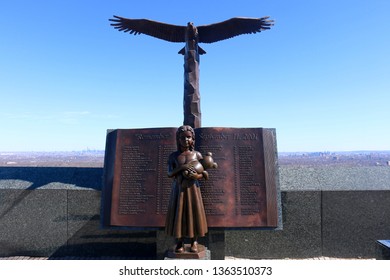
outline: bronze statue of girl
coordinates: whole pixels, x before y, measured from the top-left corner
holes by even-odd
[[[198,173],[193,164],[194,161],[199,161],[203,159],[201,153],[194,150],[195,142],[195,133],[191,126],[184,125],[178,128],[176,133],[177,151],[172,153],[169,157],[168,162],[168,176],[174,178],[168,209],[166,220],[165,231],[169,236],[174,236],[177,240],[175,252],[180,253],[184,252],[184,238],[191,238],[191,244],[190,251],[195,253],[198,252],[197,237],[205,236],[207,232],[207,224],[206,217],[198,180],[204,177],[204,173],[200,172]]]

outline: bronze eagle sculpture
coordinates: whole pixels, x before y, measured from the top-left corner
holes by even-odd
[[[188,40],[194,40],[198,43],[212,43],[244,34],[253,34],[270,29],[274,21],[269,19],[269,16],[258,18],[235,17],[225,21],[207,25],[196,26],[190,22],[185,26],[174,25],[146,19],[130,19],[114,15],[114,18],[109,20],[115,23],[110,24],[119,31],[128,32],[135,35],[143,34],[171,42],[188,42]],[[203,54],[205,53],[202,49],[199,54]],[[184,54],[183,48],[179,53]]]
[[[114,19],[109,19],[113,27],[119,31],[127,32],[134,35],[143,34],[167,41],[176,43],[185,42],[185,47],[180,50],[178,54],[183,54],[185,62],[184,67],[185,71],[184,92],[184,125],[189,125],[195,128],[201,126],[200,100],[199,87],[199,55],[207,53],[197,43],[212,43],[244,34],[253,34],[270,29],[274,22],[268,16],[259,18],[255,18],[235,17],[222,22],[206,25],[196,26],[190,22],[186,26],[174,25],[155,21],[147,19],[130,19],[114,15]]]

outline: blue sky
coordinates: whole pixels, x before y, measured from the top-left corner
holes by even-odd
[[[359,1],[345,0],[308,0],[198,1],[60,0],[10,0],[0,2],[0,124],[1,130],[0,151],[66,151],[88,149],[104,149],[106,129],[113,128],[174,127],[182,125],[183,73],[183,57],[177,54],[184,44],[170,43],[144,35],[135,36],[117,31],[110,26],[108,19],[114,15],[132,18],[146,18],[179,25],[192,21],[196,26],[222,21],[236,16],[253,17],[272,16],[276,25],[270,30],[254,35],[245,35],[212,44],[201,44],[208,53],[200,58],[200,89],[203,127],[261,127],[276,128],[279,152],[315,151],[390,150],[389,110],[390,98],[390,0]]]

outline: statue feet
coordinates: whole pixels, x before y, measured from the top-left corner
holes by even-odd
[[[176,245],[175,252],[178,253],[183,253],[184,251],[184,242],[182,241],[178,241]]]
[[[199,245],[197,241],[191,241],[191,243],[190,244],[186,243],[185,245],[183,241],[178,241],[177,243],[168,250],[166,255],[168,258],[179,259],[205,259],[207,251],[205,246],[201,244],[200,243]]]
[[[198,244],[195,240],[194,242],[192,242],[190,250],[192,253],[197,253],[198,251]]]

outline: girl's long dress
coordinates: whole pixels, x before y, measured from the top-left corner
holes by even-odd
[[[197,181],[184,178],[181,174],[177,175],[173,183],[166,220],[165,231],[168,235],[178,238],[187,237],[187,238],[202,237],[207,233],[207,222],[199,185]]]

